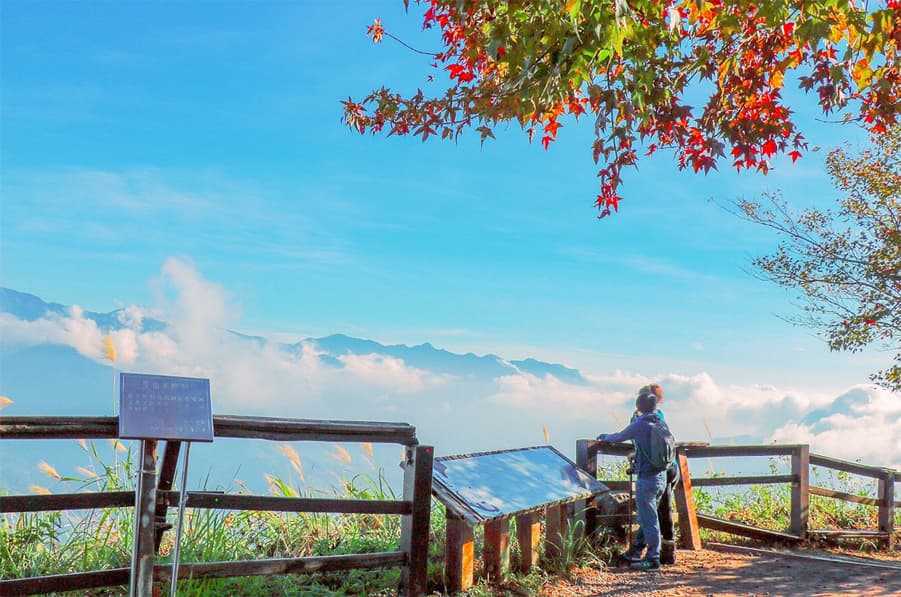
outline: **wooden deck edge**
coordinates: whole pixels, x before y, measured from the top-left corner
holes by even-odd
[[[863,566],[901,571],[901,565],[884,562],[854,560],[847,558],[831,557],[809,554],[804,554],[788,551],[781,551],[719,543],[715,542],[709,542],[706,547],[719,551],[752,555],[779,557],[788,557],[806,560],[821,561],[833,564],[839,564]]]

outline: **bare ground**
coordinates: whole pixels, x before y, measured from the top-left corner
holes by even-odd
[[[679,551],[677,564],[651,572],[632,571],[627,568],[579,569],[573,571],[570,580],[556,579],[545,586],[540,593],[541,597],[612,596],[740,596],[878,596],[901,595],[901,559],[897,555],[872,557],[809,549],[791,552],[796,554],[843,560],[830,562],[781,555],[734,553],[719,550],[706,549],[698,551]],[[878,564],[883,567],[862,565],[851,561]]]

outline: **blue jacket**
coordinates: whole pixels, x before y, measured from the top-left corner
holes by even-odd
[[[631,440],[636,444],[635,468],[636,474],[640,477],[653,476],[659,474],[665,474],[665,472],[654,472],[646,455],[650,453],[650,426],[648,419],[658,417],[657,411],[637,417],[626,429],[618,433],[598,436],[599,440],[615,443]]]

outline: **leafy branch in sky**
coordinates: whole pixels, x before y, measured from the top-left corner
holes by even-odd
[[[746,219],[775,230],[782,239],[775,254],[755,259],[754,264],[763,277],[800,294],[805,315],[797,322],[823,330],[832,350],[858,351],[869,345],[879,346],[893,353],[894,365],[871,375],[874,381],[895,392],[901,391],[901,124],[874,138],[873,146],[853,156],[841,148],[833,150],[827,158],[828,172],[836,187],[845,195],[835,211],[810,209],[793,214],[780,196],[770,196],[767,208],[756,202],[740,201],[738,206]]]
[[[416,0],[424,10],[423,27],[440,29],[443,48],[432,55],[431,68],[446,73],[449,85],[432,97],[420,90],[406,97],[383,86],[359,101],[344,100],[343,122],[358,132],[456,139],[465,129],[476,129],[484,142],[499,124],[514,121],[547,149],[557,137],[566,115],[587,119],[595,134],[592,149],[600,188],[595,201],[601,218],[619,209],[623,169],[636,166],[641,157],[665,148],[674,150],[678,168],[707,172],[725,161],[738,170],[749,169],[766,173],[774,156],[784,154],[796,161],[807,147],[781,92],[790,73],[804,91],[815,93],[821,112],[857,121],[872,133],[885,132],[901,115],[901,1],[798,0]],[[390,35],[377,18],[368,33],[377,42]],[[688,105],[688,96],[700,98],[699,106]]]

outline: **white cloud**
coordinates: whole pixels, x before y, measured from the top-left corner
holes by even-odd
[[[898,396],[883,389],[870,386],[858,386],[850,390],[862,393],[866,400],[851,405],[848,412],[838,412],[826,415],[805,423],[788,423],[777,428],[767,439],[783,443],[810,443],[812,451],[825,455],[851,460],[858,460],[866,464],[901,468],[901,401]]]
[[[380,354],[327,356],[310,343],[289,351],[276,342],[242,337],[228,331],[239,323],[239,313],[222,287],[205,279],[188,260],[170,259],[163,264],[160,280],[160,304],[154,311],[127,305],[118,316],[125,327],[111,332],[117,351],[116,367],[132,371],[211,378],[215,412],[314,418],[336,418],[407,421],[417,426],[421,441],[438,445],[444,454],[534,445],[543,441],[542,426],[547,425],[554,444],[566,454],[573,451],[575,440],[623,428],[632,412],[636,390],[647,383],[660,382],[666,392],[662,407],[678,439],[707,441],[710,435],[718,439],[743,436],[743,441],[810,442],[815,452],[881,465],[901,462],[901,400],[895,395],[863,385],[832,393],[762,384],[740,385],[717,380],[707,373],[650,375],[623,369],[604,374],[583,373],[586,384],[569,384],[550,375],[540,376],[522,372],[491,379],[463,379],[414,367],[400,359]],[[36,321],[21,321],[8,314],[0,314],[0,332],[6,344],[59,344],[69,346],[98,363],[109,364],[103,353],[103,331],[76,306],[66,315],[50,314]],[[143,331],[141,324],[150,314],[169,323],[164,331]]]

